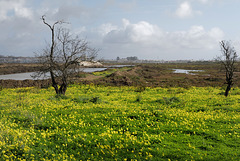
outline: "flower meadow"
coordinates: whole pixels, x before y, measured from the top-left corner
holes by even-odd
[[[172,88],[124,87],[108,87],[92,85],[71,85],[67,91],[66,96],[55,96],[53,88],[43,89],[33,87],[29,88],[1,89],[0,94],[0,160],[112,160],[168,160],[240,160],[240,89],[236,88],[232,90],[229,97],[224,97],[222,88],[212,87]]]

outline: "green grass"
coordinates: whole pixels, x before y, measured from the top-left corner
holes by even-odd
[[[101,76],[105,77],[110,75],[117,71],[126,71],[132,69],[132,67],[123,67],[119,68],[110,68],[106,70],[102,71],[95,72],[91,73],[96,76]]]
[[[240,89],[233,90],[227,98],[220,94],[223,91],[219,88],[206,87],[198,88],[192,87],[188,89],[180,88],[145,88],[139,92],[139,87],[102,87],[91,85],[73,85],[68,88],[66,96],[55,96],[53,88],[46,89],[30,88],[2,89],[0,92],[0,160],[103,160],[214,160],[239,160],[240,156]]]

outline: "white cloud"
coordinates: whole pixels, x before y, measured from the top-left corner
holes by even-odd
[[[189,3],[190,2],[184,1],[186,2],[181,3],[179,7],[176,11],[175,13],[177,14],[175,15],[181,18],[185,18],[194,16],[193,15],[193,11],[192,8]]]
[[[179,44],[179,48],[194,49],[205,49],[209,50],[212,49],[217,46],[219,41],[224,38],[224,34],[222,30],[218,28],[213,28],[208,31],[205,30],[203,26],[193,26],[187,31],[179,31],[172,33],[171,37],[173,37],[172,42]]]
[[[157,25],[154,25],[149,23],[145,21],[141,21],[137,23],[134,24],[129,22],[129,20],[123,19],[123,26],[121,27],[114,26],[111,31],[111,25],[107,28],[108,30],[107,34],[103,34],[106,36],[104,38],[105,42],[110,43],[117,43],[126,42],[135,43],[142,42],[146,43],[154,41],[158,41],[154,43],[165,41],[169,41],[168,44],[172,44],[172,42],[177,40],[179,39],[181,40],[177,43],[182,45],[181,41],[188,42],[189,46],[187,47],[191,48],[191,46],[197,46],[199,45],[192,45],[201,40],[205,40],[201,42],[207,41],[211,41],[210,40],[215,43],[216,40],[219,40],[223,38],[224,34],[222,30],[216,27],[211,29],[209,30],[211,31],[206,31],[203,26],[192,26],[189,30],[185,31],[181,31],[169,32],[161,30]],[[201,48],[204,46],[199,46],[199,48]],[[102,27],[105,26],[104,24]]]
[[[155,25],[153,25],[145,21],[141,21],[135,24],[131,24],[129,20],[125,19],[122,20],[123,26],[124,27],[117,27],[115,26],[114,30],[108,31],[108,34],[106,35],[104,40],[107,42],[116,42],[114,43],[123,42],[127,43],[130,42],[142,42],[151,41],[152,38],[160,34],[161,32],[161,30]]]
[[[102,24],[98,29],[99,34],[103,36],[107,35],[108,33],[114,30],[117,30],[119,28],[117,26],[110,24],[112,23],[108,23],[106,24]]]
[[[29,3],[25,0],[0,0],[0,29],[1,27],[0,36],[1,34],[0,43],[0,48],[3,48],[0,54],[5,55],[16,55],[14,56],[20,55],[24,56],[25,55],[34,55],[33,53],[40,47],[44,44],[44,40],[43,35],[46,34],[41,32],[44,30],[44,25],[43,28],[39,24],[41,23],[40,16],[35,14],[35,10],[28,6],[31,2]]]
[[[224,36],[224,34],[222,30],[216,27],[214,28],[213,28],[209,31],[208,35],[209,33],[209,36],[217,40],[221,40]]]
[[[6,20],[7,18],[15,16],[20,17],[31,19],[33,15],[32,10],[29,8],[25,7],[26,0],[1,0],[0,3],[0,21],[2,20]]]
[[[188,59],[199,57],[198,53],[205,53],[205,56],[209,58],[210,55],[205,51],[217,50],[218,46],[218,42],[223,39],[224,35],[223,31],[217,27],[207,30],[202,26],[192,26],[189,30],[183,31],[168,32],[162,30],[157,26],[149,23],[145,21],[141,21],[137,23],[132,23],[125,19],[124,18],[122,27],[115,27],[112,31],[108,31],[108,32],[103,38],[103,46],[107,46],[107,51],[112,49],[116,54],[118,50],[121,57],[121,52],[124,53],[129,54],[134,51],[138,53],[141,57],[150,57],[155,58],[159,55],[161,55],[165,58],[170,57],[175,57],[175,59],[180,59],[184,54],[176,57],[176,53],[182,52],[188,54],[184,56],[190,58]],[[204,54],[199,56],[204,58]]]
[[[198,15],[203,14],[199,11],[195,11],[193,10],[191,5],[188,1],[184,1],[184,2],[180,4],[180,5],[175,12],[175,15],[180,18],[190,18],[194,16],[194,15]]]

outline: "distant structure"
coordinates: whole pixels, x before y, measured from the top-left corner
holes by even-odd
[[[102,67],[103,66],[100,62],[94,61],[83,61],[79,62],[79,65],[85,67]]]
[[[138,57],[134,56],[132,56],[130,57],[123,58],[117,57],[116,60],[118,62],[133,62],[133,63],[137,61],[138,61]]]

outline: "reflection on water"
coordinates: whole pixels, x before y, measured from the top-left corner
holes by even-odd
[[[48,73],[47,72],[46,77],[42,77],[44,76],[35,79],[32,77],[34,74],[34,72],[30,72],[26,73],[20,73],[14,74],[0,75],[0,79],[5,80],[24,80],[28,79],[33,80],[39,80],[46,79],[50,78],[50,74]],[[88,73],[99,71],[102,71],[108,69],[106,68],[83,68],[82,71]]]
[[[191,72],[203,72],[203,70],[192,70],[178,69],[172,69],[174,70],[173,73],[181,73],[193,75],[197,75],[196,74]]]
[[[19,80],[32,79],[32,80],[34,79],[30,76],[33,75],[33,72],[28,72],[30,73],[22,73],[14,74],[0,75],[0,79],[5,80],[11,79],[12,80]],[[39,79],[41,79],[40,77]]]

